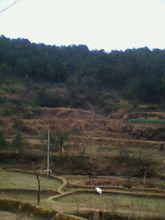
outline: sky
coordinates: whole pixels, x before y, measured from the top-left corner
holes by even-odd
[[[85,44],[91,49],[104,49],[105,51],[118,50],[124,50],[128,48],[135,48],[148,46],[150,49],[155,48],[165,49],[165,0],[22,0],[4,12],[0,16],[0,35],[4,35],[11,38],[26,38],[33,42],[58,45]],[[12,2],[12,0],[0,0],[0,9]]]

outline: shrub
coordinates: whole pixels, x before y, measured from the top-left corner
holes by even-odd
[[[24,148],[27,144],[25,139],[21,133],[19,132],[17,133],[16,133],[13,140],[12,139],[11,148],[15,151],[19,151],[17,152],[22,153]]]
[[[119,162],[121,162],[121,165],[125,167],[125,175],[127,175],[129,177],[135,176],[138,177],[144,177],[144,173],[146,172],[146,177],[150,177],[158,175],[156,173],[157,164],[156,161],[154,161],[151,155],[143,149],[139,150],[140,151],[136,154],[132,154],[125,148],[124,148],[120,151],[120,155]]]
[[[7,142],[5,138],[4,132],[2,131],[0,131],[0,151],[2,148],[2,150],[6,148],[7,146]]]

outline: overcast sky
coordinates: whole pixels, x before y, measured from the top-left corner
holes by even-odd
[[[33,42],[42,42],[46,44],[64,45],[75,44],[86,44],[91,49],[104,49],[107,51],[114,49],[121,49],[142,47],[147,46],[151,48],[165,48],[165,0],[22,0],[4,12],[0,17],[0,33],[11,38],[27,38]],[[2,9],[5,4],[12,2],[12,0],[0,0],[0,9]]]

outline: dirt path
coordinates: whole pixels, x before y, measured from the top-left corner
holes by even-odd
[[[41,205],[43,208],[47,208],[52,210],[61,211],[60,203],[58,203],[58,200],[66,196],[66,197],[70,195],[75,196],[73,195],[84,193],[92,193],[92,195],[95,191],[93,186],[92,185],[90,190],[88,185],[84,185],[81,189],[80,185],[76,184],[78,185],[76,186],[80,188],[76,188],[72,191],[67,191],[68,188],[69,190],[68,184],[71,182],[66,178],[68,177],[51,175],[50,177],[52,180],[52,178],[60,180],[61,182],[60,187],[59,185],[56,191],[60,194],[51,196],[50,195],[41,201]],[[165,199],[165,192],[157,192],[152,190],[146,191],[142,188],[142,189],[137,191],[121,188],[120,189],[116,187],[115,189],[109,188],[103,189],[103,194],[108,195],[106,194],[115,195],[113,194],[120,196],[131,196],[132,198],[135,197],[140,197],[148,199],[150,198],[155,199]],[[0,214],[0,219],[6,220],[5,219],[5,217],[3,218],[2,219]],[[12,218],[10,219],[15,220],[14,218],[12,219]],[[66,211],[64,210],[63,210],[64,212]],[[87,209],[89,208],[88,206]]]

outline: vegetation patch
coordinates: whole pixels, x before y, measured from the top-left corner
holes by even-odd
[[[20,200],[18,201],[31,202],[29,203],[37,204],[37,190],[33,190],[19,189],[0,189],[0,198],[7,199]],[[40,195],[40,199],[42,200],[48,198],[48,197],[58,195],[58,193],[50,190],[41,190]]]
[[[132,118],[127,120],[129,121],[128,122],[134,123],[138,123],[151,124],[165,124],[165,120],[153,119],[154,120],[150,119],[138,118]]]
[[[33,216],[28,216],[22,213],[14,213],[7,211],[1,211],[0,209],[0,219],[5,220],[41,220],[43,219],[39,218],[34,217],[33,219]]]
[[[145,211],[148,210],[153,214],[155,213],[158,215],[163,216],[164,214],[164,207],[165,203],[164,199],[158,198],[156,199],[148,197],[141,197],[125,195],[120,195],[108,193],[104,193],[104,191],[102,196],[100,196],[93,192],[79,192],[77,193],[71,193],[66,196],[60,197],[55,202],[55,203],[58,207],[60,205],[63,209],[64,210],[68,211],[85,209],[86,207],[90,207],[90,209],[95,209],[111,211],[117,212],[119,210],[125,210],[129,212],[131,211],[131,206],[133,206],[133,209],[137,211],[139,215],[142,212],[146,212],[146,215],[150,214]]]
[[[28,203],[19,202],[19,201],[8,200],[0,199],[0,209],[4,211],[10,211],[16,213],[22,212],[30,215],[32,214],[37,217],[45,218],[45,220],[49,219],[54,216],[57,212],[53,211],[49,211],[45,210],[42,208],[33,206]]]
[[[80,210],[79,212],[75,212],[74,214],[82,217],[86,219],[96,219],[113,220],[163,220],[163,217],[149,216],[151,217],[143,216],[139,217],[134,214],[136,213],[132,213],[128,215],[128,213],[120,211],[116,212],[118,213],[104,211],[100,210],[95,210],[91,211],[87,210]]]
[[[37,186],[37,181],[35,175],[29,174],[23,174],[23,173],[7,171],[0,169],[0,189],[8,189],[6,188],[13,189],[31,189],[36,190]],[[61,184],[61,181],[52,178],[52,179],[45,177],[40,177],[41,187],[42,191],[44,189],[48,190],[48,189],[56,191]]]

